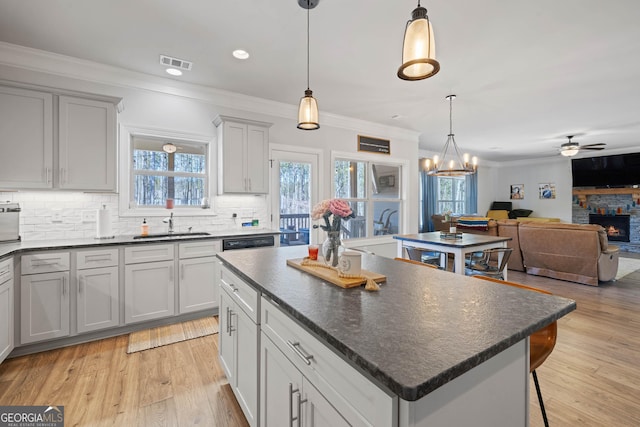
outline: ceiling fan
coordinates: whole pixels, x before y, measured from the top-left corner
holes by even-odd
[[[591,144],[580,146],[578,142],[573,142],[572,139],[575,135],[567,136],[568,140],[569,141],[561,145],[560,150],[560,154],[564,156],[569,157],[576,155],[581,150],[603,150],[606,143],[599,143]]]

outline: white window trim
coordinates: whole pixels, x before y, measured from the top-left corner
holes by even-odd
[[[353,160],[367,162],[371,162],[393,166],[400,166],[401,170],[402,190],[400,196],[400,201],[402,208],[402,229],[398,231],[398,234],[406,234],[407,226],[409,219],[409,215],[407,205],[409,174],[409,160],[401,159],[390,157],[384,157],[380,154],[372,154],[360,152],[353,152],[335,151],[331,151],[330,171],[331,181],[329,198],[333,198],[335,194],[335,181],[333,175],[333,168],[337,159],[346,160]],[[394,241],[391,235],[383,235],[381,236],[372,236],[361,238],[348,239],[349,242],[365,243],[371,241],[379,242],[380,240]]]
[[[149,128],[120,124],[119,131],[120,160],[119,165],[119,217],[167,217],[172,210],[176,215],[187,216],[216,216],[213,206],[212,190],[216,188],[213,166],[216,162],[216,150],[215,137],[211,136],[185,133],[170,130]],[[211,209],[191,208],[178,208],[171,210],[163,208],[131,207],[132,197],[132,183],[131,179],[132,165],[132,136],[140,136],[173,139],[208,145],[207,156],[208,191],[212,206]]]

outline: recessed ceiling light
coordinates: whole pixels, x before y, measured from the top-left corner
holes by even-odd
[[[169,74],[173,76],[180,76],[183,74],[182,71],[179,70],[174,68],[167,68],[166,71]]]
[[[233,53],[232,53],[235,58],[243,60],[249,58],[249,53],[241,49],[236,49],[238,50],[234,50]]]

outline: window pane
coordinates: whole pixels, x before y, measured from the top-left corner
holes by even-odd
[[[178,172],[199,173],[205,174],[206,169],[206,158],[204,154],[191,154],[175,153],[174,170]]]
[[[166,171],[168,170],[168,154],[164,152],[160,151],[141,150],[135,149],[133,155],[133,170],[143,170]]]
[[[134,205],[160,206],[164,206],[168,195],[168,177],[161,176],[136,175],[134,183]]]
[[[334,174],[335,188],[336,186],[335,195],[338,198],[365,198],[365,177],[366,163],[362,162],[349,161],[345,160],[336,160]]]
[[[357,238],[366,237],[366,202],[351,202],[350,205],[356,217],[342,222],[341,238]]]
[[[200,206],[202,198],[205,197],[204,190],[205,192],[205,182],[203,178],[187,177],[174,177],[174,190],[175,188],[174,201],[175,205],[190,206]]]
[[[449,178],[438,178],[438,194],[439,194],[438,198],[442,200],[453,200],[453,191],[452,180]]]
[[[378,164],[371,164],[372,178],[372,198],[387,198],[400,199],[400,167]]]
[[[397,234],[398,230],[400,206],[400,202],[373,202],[373,223],[374,235]]]
[[[462,201],[466,200],[465,199],[465,180],[462,178],[456,178],[458,179],[453,179],[453,181],[455,188],[455,200]]]

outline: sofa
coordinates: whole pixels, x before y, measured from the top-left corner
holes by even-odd
[[[484,217],[453,217],[452,224],[456,226],[458,231],[468,233],[489,235],[494,236],[498,236],[497,221]],[[444,216],[439,214],[434,214],[432,217],[435,231],[449,231],[450,223],[449,221],[444,221]],[[478,227],[477,221],[482,221],[486,223]],[[470,225],[471,220],[472,221],[477,223],[474,225]]]
[[[576,282],[598,287],[599,281],[610,281],[614,279],[618,270],[619,248],[608,244],[606,232],[602,226],[593,224],[545,223],[525,222],[519,224],[518,231],[519,242],[524,265],[527,273]]]

